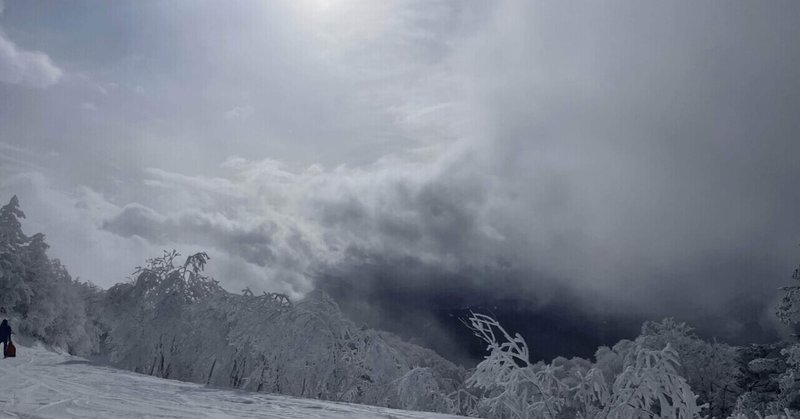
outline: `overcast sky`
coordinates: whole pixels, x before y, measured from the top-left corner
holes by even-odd
[[[528,310],[549,306],[562,317],[570,313],[655,318],[671,315],[698,324],[706,333],[734,340],[776,333],[771,308],[800,258],[800,25],[800,3],[792,1],[647,2],[421,1],[390,2],[334,0],[256,2],[218,1],[44,2],[11,0],[0,4],[0,201],[17,194],[27,215],[26,233],[42,232],[73,275],[105,287],[124,280],[145,259],[172,247],[185,254],[204,249],[211,257],[210,272],[229,290],[279,291],[298,299],[316,287],[332,290],[355,317],[384,318],[399,302],[420,307],[404,321],[416,327],[428,311],[511,300]],[[436,334],[436,319],[424,323]]]

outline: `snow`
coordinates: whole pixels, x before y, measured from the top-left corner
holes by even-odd
[[[31,346],[24,346],[15,341],[19,353],[16,358],[0,359],[0,417],[5,418],[180,418],[405,418],[456,418],[457,416],[398,410],[371,406],[298,398],[276,395],[209,388],[196,384],[158,378],[94,364],[83,358],[53,352],[36,343]]]

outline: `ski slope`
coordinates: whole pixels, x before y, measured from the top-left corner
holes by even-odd
[[[286,396],[207,388],[201,385],[157,378],[93,364],[82,358],[52,352],[37,344],[23,346],[16,342],[18,350],[18,358],[0,359],[0,418],[198,418],[394,418],[398,419],[423,418],[455,418],[456,416],[398,410],[362,405],[294,398]]]

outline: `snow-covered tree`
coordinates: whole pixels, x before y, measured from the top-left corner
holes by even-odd
[[[518,333],[514,336],[509,335],[496,320],[486,315],[473,313],[469,320],[469,325],[475,335],[487,343],[489,353],[485,359],[477,365],[476,370],[466,381],[467,386],[480,388],[485,392],[478,411],[493,417],[533,418],[556,418],[566,403],[568,387],[555,376],[555,367],[534,368],[529,358],[528,347],[524,339]]]
[[[0,209],[0,305],[6,309],[17,332],[39,338],[45,342],[64,348],[73,353],[88,353],[99,350],[97,330],[89,324],[85,285],[75,281],[57,259],[50,259],[46,252],[49,247],[43,234],[39,233],[29,237],[23,233],[20,219],[26,217],[19,207],[18,199],[15,195],[9,203]]]
[[[780,392],[779,405],[786,411],[792,411],[797,412],[800,408],[800,344],[794,344],[780,351],[782,355],[786,356],[787,369],[779,376],[778,380]]]
[[[25,215],[19,207],[18,199],[15,194],[8,203],[0,209],[0,306],[11,312],[25,310],[30,301],[32,292],[25,280],[25,265],[23,261],[22,249],[28,240],[22,231],[20,219],[25,218]]]
[[[599,347],[595,353],[595,362],[594,366],[601,371],[606,379],[608,386],[613,385],[614,377],[618,376],[624,370],[625,360],[634,350],[636,345],[634,341],[623,339],[618,342],[612,347],[603,346]]]
[[[794,325],[800,321],[800,285],[791,285],[780,288],[785,292],[783,297],[776,310],[776,314],[782,322],[788,325]],[[792,279],[800,282],[800,267],[799,267],[793,271]]]
[[[668,344],[678,353],[681,362],[676,368],[678,374],[685,378],[698,397],[698,403],[708,404],[708,412],[711,417],[724,418],[733,412],[737,398],[742,392],[737,383],[740,375],[740,369],[735,348],[725,344],[706,341],[698,337],[690,326],[682,322],[678,322],[671,318],[667,318],[660,322],[647,321],[643,324],[641,333],[637,341],[646,348],[653,350],[663,348]]]
[[[174,358],[180,359],[184,346],[192,345],[188,341],[192,333],[196,333],[192,323],[191,310],[193,304],[204,300],[213,294],[224,292],[215,281],[201,274],[208,257],[202,252],[188,257],[183,265],[175,266],[175,259],[180,255],[175,251],[165,252],[162,256],[148,260],[145,266],[136,268],[133,282],[118,284],[108,290],[105,308],[107,319],[108,336],[106,342],[111,360],[133,370],[168,378],[173,376],[173,368],[181,368],[171,362]]]
[[[0,209],[0,246],[0,250],[5,251],[17,248],[27,242],[28,239],[22,231],[20,219],[25,219],[25,214],[19,207],[19,200],[15,194],[7,204]]]
[[[757,345],[741,348],[744,376],[742,381],[745,392],[737,400],[736,414],[741,415],[759,416],[764,415],[791,415],[800,416],[800,344],[796,343],[783,342],[777,344]],[[794,329],[800,321],[800,285],[792,285],[781,288],[785,293],[776,310],[776,314],[780,321]],[[792,279],[800,282],[800,267],[793,271]]]
[[[401,406],[405,409],[425,411],[442,412],[456,412],[458,408],[449,396],[440,386],[440,380],[438,380],[431,368],[425,367],[418,367],[412,369],[396,380],[392,383],[387,392],[390,401],[387,405],[394,406]]]
[[[623,356],[621,369],[610,388],[600,368],[574,363],[572,374],[564,374],[565,363],[561,361],[548,364],[530,362],[528,345],[518,333],[512,337],[495,319],[485,315],[473,313],[469,320],[469,326],[477,336],[486,342],[489,353],[466,381],[467,386],[480,388],[484,393],[477,410],[484,415],[503,418],[618,418],[622,419],[657,418],[701,418],[701,406],[697,406],[697,398],[684,378],[675,369],[680,365],[677,352],[668,344],[661,350],[648,350],[641,341],[637,341],[629,352]]]
[[[176,264],[177,253],[173,251],[148,261],[145,267],[137,268],[132,281],[109,288],[106,303],[108,336],[106,343],[111,361],[120,366],[148,374],[224,387],[387,406],[453,412],[456,408],[446,395],[458,390],[465,372],[430,351],[401,341],[391,335],[355,326],[342,315],[337,305],[324,293],[314,292],[295,304],[282,294],[268,293],[257,295],[246,289],[243,294],[233,294],[223,290],[214,280],[202,275],[202,267],[208,259],[206,254],[191,255],[183,265]],[[417,390],[423,383],[428,392],[424,395]]]
[[[661,350],[646,349],[641,343],[637,343],[635,351],[626,362],[625,368],[615,381],[610,397],[599,417],[606,418],[666,418],[685,419],[701,417],[701,407],[697,405],[697,397],[693,392],[686,380],[677,373],[676,367],[680,365],[677,352],[668,344]]]

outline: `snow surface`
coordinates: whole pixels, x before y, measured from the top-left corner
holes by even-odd
[[[399,410],[371,406],[305,399],[276,395],[209,388],[196,384],[158,378],[93,364],[85,359],[49,351],[37,343],[31,346],[23,346],[16,342],[17,358],[0,359],[0,418],[256,418],[456,418],[457,416]]]

